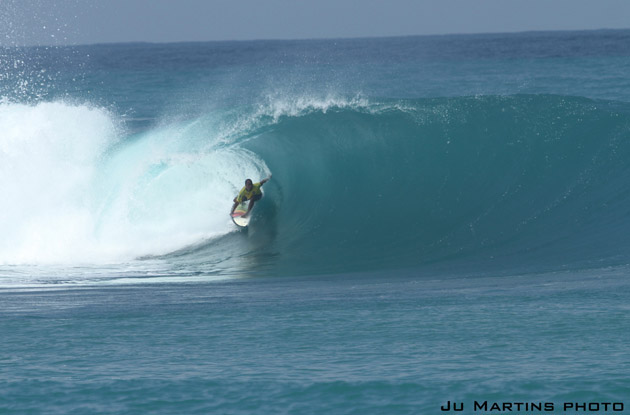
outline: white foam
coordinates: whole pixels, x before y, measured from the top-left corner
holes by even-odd
[[[318,96],[310,95],[297,95],[283,94],[281,95],[273,94],[267,96],[265,101],[258,106],[257,117],[268,116],[276,122],[283,116],[295,117],[318,111],[324,113],[331,109],[338,109],[351,108],[353,109],[370,107],[367,99],[359,96],[348,98],[335,95]]]
[[[163,254],[203,240],[230,232],[234,229],[227,214],[234,194],[242,186],[243,178],[263,176],[269,172],[264,163],[253,154],[237,147],[214,145],[211,130],[201,137],[186,126],[168,126],[133,137],[123,139],[115,117],[106,110],[89,106],[57,102],[32,105],[0,103],[0,236],[0,264],[83,264],[125,261],[141,256]]]

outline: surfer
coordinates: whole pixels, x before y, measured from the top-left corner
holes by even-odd
[[[252,209],[256,201],[260,200],[262,197],[262,193],[260,189],[271,177],[271,174],[269,177],[262,180],[258,183],[253,183],[251,179],[246,179],[244,187],[240,191],[238,195],[234,200],[234,204],[231,210],[231,213],[234,213],[235,208],[241,203],[245,201],[249,200],[248,210],[243,216],[243,217],[247,216]]]

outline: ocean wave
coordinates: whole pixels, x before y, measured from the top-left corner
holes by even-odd
[[[256,105],[211,112],[188,121],[166,122],[138,133],[127,133],[113,114],[101,108],[59,102],[30,105],[0,104],[0,128],[10,132],[0,144],[5,215],[0,225],[4,236],[0,264],[125,262],[139,259],[181,272],[219,275],[344,273],[374,269],[446,269],[459,266],[469,269],[544,269],[620,263],[627,261],[629,193],[624,178],[628,168],[630,120],[627,104],[553,95],[514,95],[406,100],[353,97],[266,97]],[[238,232],[227,215],[233,197],[247,177],[257,180],[273,172],[273,180],[265,186],[266,196],[256,209],[248,232]]]
[[[478,263],[511,269],[533,266],[568,266],[586,261],[618,260],[629,243],[619,230],[627,227],[628,194],[623,177],[626,167],[628,116],[617,107],[622,104],[551,95],[519,95],[410,100],[383,100],[357,106],[339,106],[283,118],[279,124],[244,145],[266,161],[282,191],[277,203],[277,251],[283,253],[281,263],[295,272],[343,272],[376,268],[414,267],[438,263]]]

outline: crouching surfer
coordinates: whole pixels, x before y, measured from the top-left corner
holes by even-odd
[[[247,212],[242,217],[246,217],[252,209],[256,201],[260,200],[262,198],[262,194],[261,187],[271,178],[271,174],[269,177],[262,180],[258,183],[253,183],[251,179],[247,179],[245,182],[245,186],[241,189],[238,195],[234,200],[233,206],[230,213],[234,213],[235,208],[241,203],[245,201],[249,200],[248,208]]]

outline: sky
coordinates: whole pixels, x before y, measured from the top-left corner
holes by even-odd
[[[55,45],[130,42],[135,41],[162,42],[231,40],[369,37],[444,34],[512,32],[550,30],[581,30],[630,28],[630,1],[626,0],[165,0],[0,0],[0,45]]]

